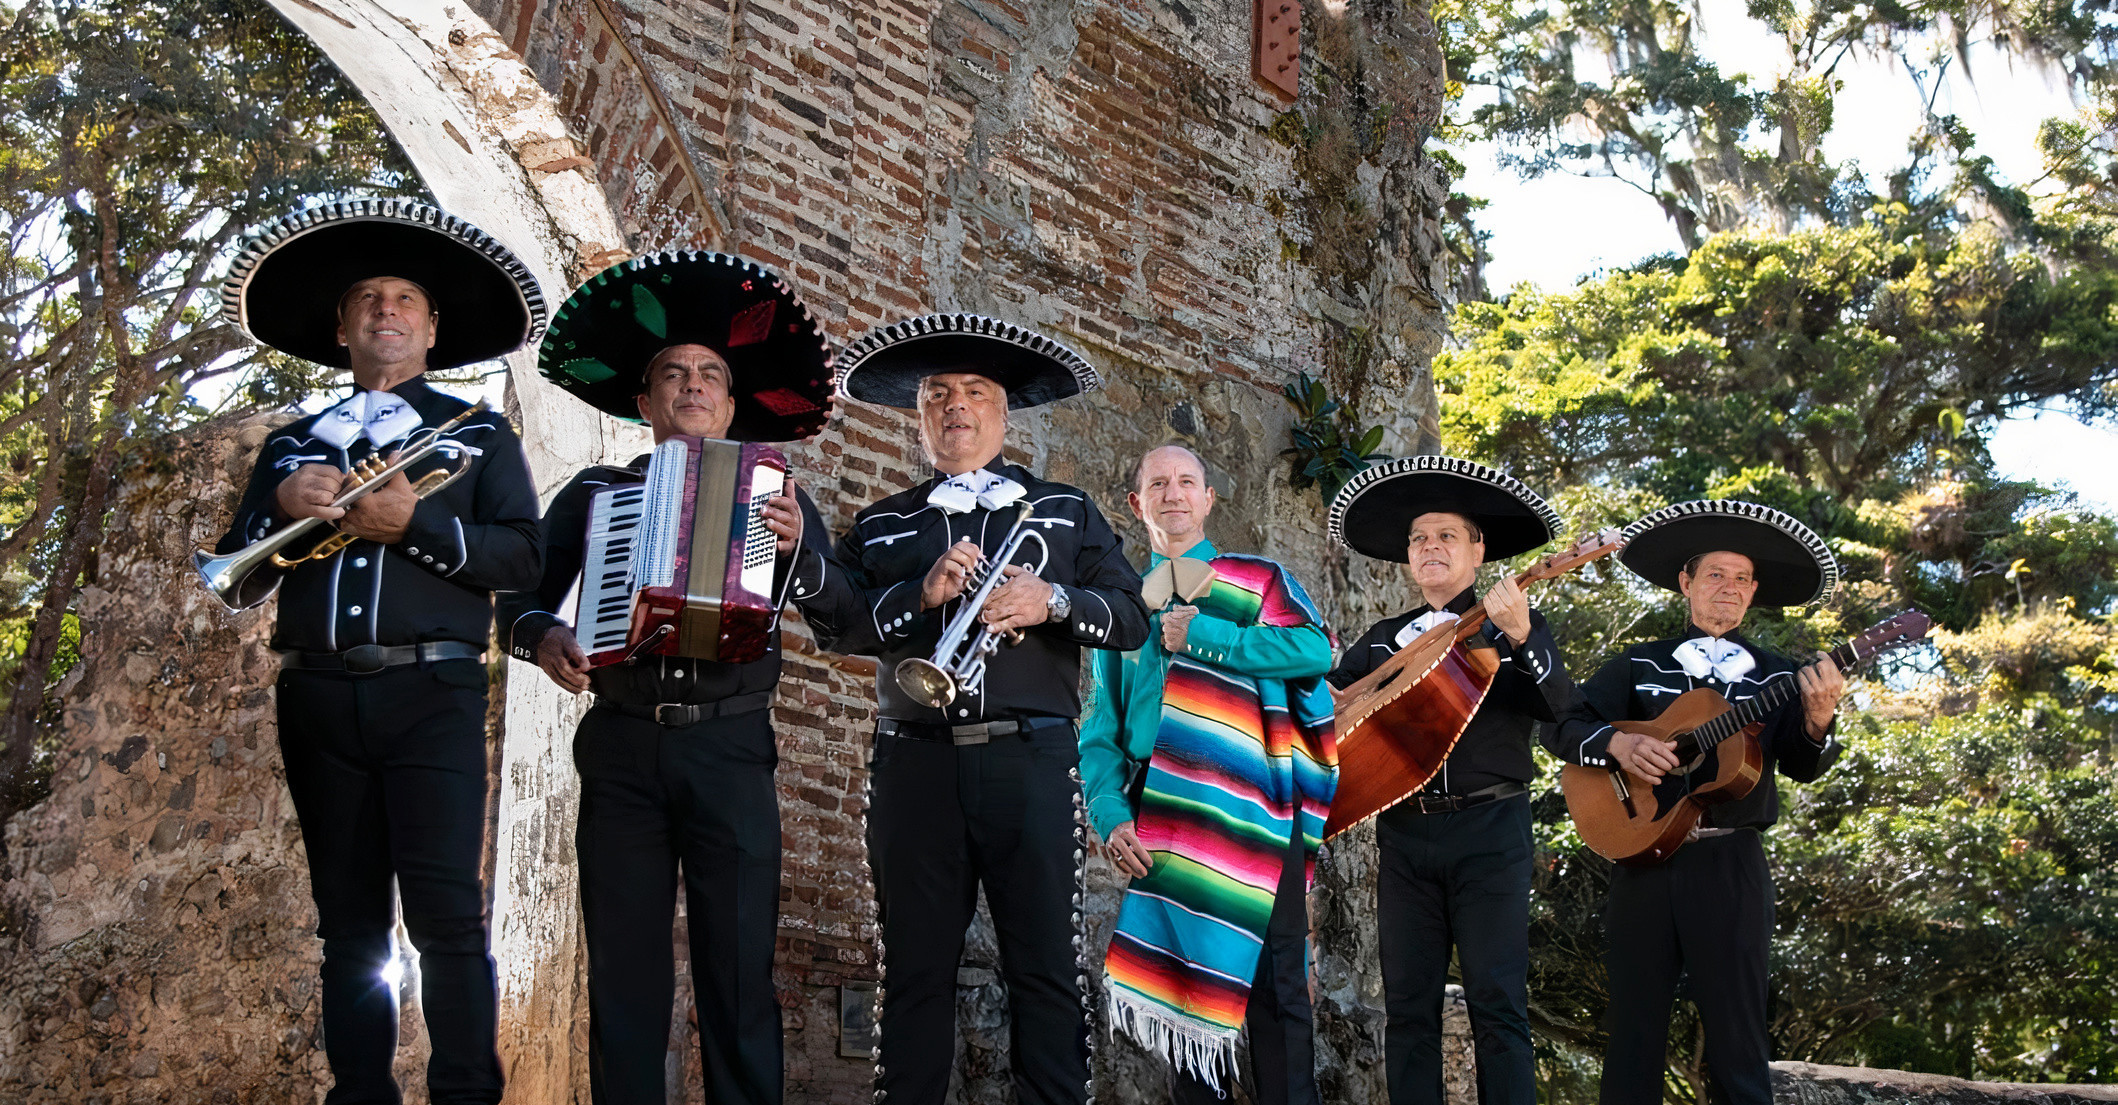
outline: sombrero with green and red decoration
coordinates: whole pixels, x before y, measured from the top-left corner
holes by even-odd
[[[735,413],[727,436],[732,440],[775,442],[796,440],[815,434],[827,422],[833,377],[830,347],[819,324],[783,278],[753,261],[723,253],[682,250],[644,255],[612,266],[583,283],[556,312],[539,351],[538,368],[545,378],[601,411],[622,419],[640,421],[635,397],[643,392],[645,370],[656,354],[673,345],[697,344],[712,349],[730,365]]]

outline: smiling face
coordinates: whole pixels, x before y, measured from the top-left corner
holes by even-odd
[[[1716,551],[1699,556],[1688,570],[1678,574],[1679,590],[1688,600],[1692,624],[1714,636],[1722,636],[1738,627],[1755,597],[1757,585],[1753,560],[1740,554]]]
[[[354,283],[339,301],[337,341],[347,348],[350,367],[358,384],[371,389],[388,388],[425,370],[427,353],[434,346],[439,317],[426,290],[414,282],[396,277],[374,277]]]
[[[1409,531],[1410,570],[1414,581],[1432,606],[1438,608],[1472,585],[1484,560],[1482,533],[1466,516],[1447,512],[1432,512],[1415,517]]]
[[[723,357],[704,345],[685,344],[663,348],[650,362],[643,381],[644,390],[636,399],[640,415],[652,427],[657,444],[674,434],[719,438],[725,436],[733,420],[734,406],[731,396],[732,373]]]
[[[918,404],[921,447],[934,469],[950,476],[981,468],[999,456],[1003,444],[1008,412],[1006,391],[990,378],[972,373],[943,373],[921,380]]]
[[[1147,525],[1153,550],[1166,556],[1179,555],[1203,538],[1203,526],[1215,503],[1215,493],[1207,482],[1204,467],[1198,456],[1182,446],[1168,445],[1151,450],[1141,461],[1136,488],[1127,497],[1133,513]]]

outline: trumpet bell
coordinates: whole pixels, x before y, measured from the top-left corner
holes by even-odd
[[[256,570],[262,558],[248,549],[221,557],[201,549],[194,554],[194,566],[203,584],[232,612],[241,612],[261,604],[277,590],[280,579],[277,574],[267,573],[270,582],[261,582]]]
[[[915,701],[931,708],[941,708],[950,704],[957,695],[958,689],[955,679],[945,670],[932,662],[916,658],[902,660],[896,667],[896,680],[901,689]]]

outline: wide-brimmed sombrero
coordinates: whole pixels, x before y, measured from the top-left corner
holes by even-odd
[[[1786,513],[1758,504],[1736,500],[1698,500],[1671,505],[1639,519],[1625,530],[1626,546],[1618,556],[1625,566],[1655,586],[1676,591],[1679,574],[1694,557],[1709,552],[1734,552],[1751,559],[1758,586],[1753,601],[1754,605],[1795,606],[1825,599],[1835,588],[1840,574],[1837,561],[1821,537]]]
[[[842,392],[862,401],[906,409],[917,409],[919,381],[934,374],[960,372],[984,375],[1005,388],[1011,410],[1032,407],[1092,391],[1101,385],[1101,375],[1083,356],[1060,341],[1024,327],[975,314],[958,313],[921,316],[870,331],[847,347],[838,358],[838,386]]]
[[[1331,538],[1371,558],[1400,562],[1409,561],[1409,533],[1413,520],[1432,511],[1455,513],[1469,518],[1482,529],[1487,561],[1503,560],[1549,543],[1559,532],[1561,520],[1547,502],[1514,477],[1474,462],[1442,455],[1421,455],[1377,464],[1358,473],[1342,487],[1331,503],[1328,521]]]
[[[411,281],[426,289],[439,316],[435,344],[428,354],[429,369],[445,369],[500,357],[538,339],[546,320],[546,305],[535,276],[510,250],[477,227],[431,206],[401,199],[361,199],[323,205],[284,216],[259,231],[242,248],[222,289],[222,316],[262,344],[325,366],[348,368],[347,349],[336,341],[339,301],[355,282],[384,275]]]
[[[832,381],[830,348],[822,329],[790,286],[775,273],[748,259],[721,253],[681,250],[642,256],[611,266],[582,284],[558,310],[539,350],[539,369],[547,379],[605,413],[636,422],[646,367],[656,354],[672,345],[695,344],[711,348],[729,364],[735,412],[727,437],[733,440],[775,442],[802,439],[822,428],[828,418]]]

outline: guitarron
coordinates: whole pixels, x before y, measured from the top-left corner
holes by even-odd
[[[1625,866],[1651,866],[1667,860],[1685,841],[1707,808],[1747,796],[1763,775],[1763,749],[1758,737],[1765,719],[1800,693],[1794,672],[1769,680],[1757,694],[1734,705],[1713,688],[1696,688],[1679,696],[1653,721],[1615,721],[1614,728],[1674,742],[1682,765],[1655,784],[1614,764],[1609,768],[1564,764],[1561,780],[1569,811],[1583,841],[1596,853]],[[1931,619],[1917,611],[1901,613],[1872,627],[1828,653],[1837,668],[1848,673],[1882,653],[1916,643],[1930,631]]]
[[[1457,621],[1434,626],[1341,693],[1335,714],[1340,767],[1339,784],[1323,833],[1327,840],[1412,795],[1439,770],[1488,691],[1498,667],[1498,651],[1478,636],[1486,621],[1482,602],[1463,613]],[[1607,529],[1584,539],[1571,548],[1537,563],[1514,578],[1522,586],[1564,575],[1623,548],[1621,530]]]
[[[764,524],[763,508],[785,485],[787,460],[772,446],[674,434],[655,447],[642,483],[606,488],[594,494],[590,508],[575,623],[580,644],[592,668],[648,656],[674,656],[737,663],[755,662],[767,653],[780,606],[772,592],[777,538]]]

